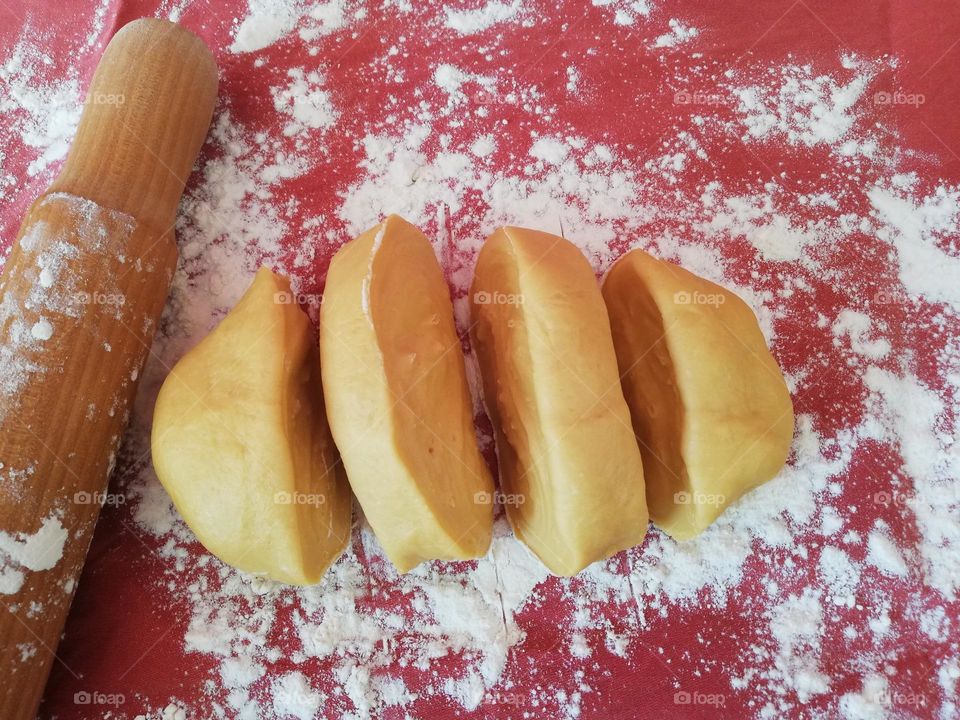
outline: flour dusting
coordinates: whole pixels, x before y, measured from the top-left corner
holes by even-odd
[[[960,408],[960,260],[957,241],[960,189],[914,155],[877,110],[875,95],[895,60],[846,53],[767,64],[751,56],[729,64],[701,62],[697,50],[712,31],[645,1],[591,0],[586,18],[651,63],[682,69],[646,110],[666,118],[650,137],[624,141],[577,119],[597,113],[595,92],[608,60],[585,40],[580,54],[559,47],[555,77],[496,56],[495,38],[538,29],[539,8],[526,0],[479,0],[429,8],[442,44],[424,43],[414,32],[388,37],[373,20],[374,4],[350,0],[248,0],[230,29],[229,51],[245,71],[270,73],[256,113],[235,98],[221,99],[196,180],[187,189],[177,223],[181,260],[120,458],[123,489],[131,498],[128,521],[155,553],[163,581],[155,591],[186,618],[176,629],[184,654],[204,666],[202,713],[213,718],[414,717],[433,705],[458,714],[577,718],[603,695],[607,663],[656,663],[676,702],[743,702],[755,717],[955,717],[960,661],[960,448],[957,419]],[[510,223],[561,234],[579,246],[600,277],[626,249],[639,246],[737,292],[753,309],[793,393],[798,418],[790,460],[779,476],[741,499],[701,536],[680,544],[652,527],[644,545],[589,567],[575,578],[554,578],[513,535],[499,509],[491,552],[476,562],[426,564],[397,576],[358,509],[350,548],[316,587],[288,588],[225,567],[202,548],[176,512],[148,462],[152,403],[169,368],[225,315],[262,263],[290,276],[315,319],[329,254],[391,213],[402,214],[430,237],[449,282],[459,330],[469,327],[467,294],[477,253],[493,228]],[[31,177],[61,159],[75,122],[77,81],[38,69],[36,41],[27,33],[0,66],[0,77],[25,89],[1,149],[26,148]],[[14,587],[40,560],[24,550],[29,537],[0,536],[0,587]],[[68,258],[52,255],[37,260],[37,288],[58,288]],[[56,323],[10,327],[25,344],[56,341]],[[722,620],[725,633],[697,632],[670,646],[663,639],[704,617]],[[153,698],[158,718],[200,711],[178,698]],[[29,477],[29,468],[0,468],[0,489],[13,494]],[[564,661],[550,683],[531,681],[537,662]],[[418,11],[414,3],[390,1],[383,7],[405,21]],[[363,70],[345,82],[338,66],[347,51]],[[0,389],[14,388],[25,367],[0,373]],[[330,172],[333,152],[349,154],[348,171]],[[15,174],[0,171],[0,196],[11,196]],[[488,425],[478,423],[481,449],[493,449]],[[274,68],[266,61],[289,52],[294,59]],[[477,387],[475,360],[467,353],[470,383]],[[750,168],[726,165],[733,150]],[[912,647],[930,661],[919,669]]]

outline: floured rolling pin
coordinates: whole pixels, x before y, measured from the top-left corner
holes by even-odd
[[[176,208],[209,126],[217,93],[217,67],[204,42],[188,31],[167,21],[141,19],[124,26],[108,45],[93,78],[77,133],[61,174],[46,193],[30,207],[0,277],[0,602],[0,719],[23,720],[35,717],[98,515],[143,364],[166,299],[177,259],[174,227]]]

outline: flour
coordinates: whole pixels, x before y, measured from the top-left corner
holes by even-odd
[[[256,51],[269,46],[294,29],[302,14],[302,3],[297,0],[282,0],[278,2],[271,0],[250,0],[248,15],[241,21],[236,30],[234,41],[230,48],[233,53]]]
[[[670,19],[668,23],[671,32],[658,36],[654,42],[654,47],[661,48],[671,48],[681,43],[687,42],[697,36],[698,29],[684,25],[680,20],[674,19]]]
[[[438,65],[434,74],[434,79],[437,85],[449,95],[453,95],[457,93],[465,82],[471,77],[453,65],[448,63]]]
[[[907,567],[903,557],[896,545],[889,536],[885,527],[878,523],[877,527],[871,531],[868,537],[868,552],[867,561],[882,572],[892,575],[905,576],[907,572]]]
[[[960,188],[938,185],[928,196],[912,198],[896,187],[896,177],[889,188],[875,186],[869,190],[868,196],[877,216],[884,224],[878,231],[878,237],[892,243],[896,248],[901,282],[908,293],[924,297],[933,302],[942,302],[957,306],[960,302],[960,284],[955,272],[931,273],[930,268],[952,267],[956,258],[937,245],[937,241],[955,233],[960,221]]]
[[[484,135],[477,138],[471,145],[470,149],[473,155],[479,158],[486,158],[493,154],[496,150],[496,145],[495,141],[491,135]]]
[[[821,550],[818,566],[826,588],[830,595],[830,600],[837,605],[852,607],[856,601],[856,591],[860,581],[860,569],[857,564],[853,562],[844,550],[835,546],[826,546]]]
[[[941,708],[941,718],[948,718],[954,715],[958,710],[957,692],[960,681],[960,662],[956,658],[943,662],[938,669],[938,680],[946,698],[948,699]]]
[[[840,706],[848,720],[882,720],[887,717],[886,705],[884,698],[888,691],[888,684],[886,678],[877,674],[873,674],[866,677],[860,692],[844,694],[840,700]]]
[[[956,515],[960,510],[960,457],[956,435],[952,437],[939,431],[945,409],[943,400],[908,372],[901,377],[876,367],[869,367],[865,373],[865,383],[872,392],[873,410],[884,425],[881,431],[888,437],[899,438],[904,467],[912,481],[912,487],[903,496],[904,502],[913,512],[921,534],[918,550],[923,564],[926,582],[952,600],[960,593],[960,528]],[[892,545],[881,525],[872,531],[875,565],[895,575],[902,574],[903,561],[897,548]]]
[[[746,129],[745,140],[754,140],[780,136],[792,143],[798,142],[808,146],[823,144],[833,145],[844,139],[853,127],[857,117],[856,105],[873,77],[873,71],[869,64],[852,59],[844,64],[859,71],[845,84],[839,83],[828,75],[814,75],[810,66],[790,65],[771,73],[771,84],[760,86],[732,87],[732,94],[737,98]],[[869,136],[857,146],[856,151],[869,154],[874,148],[874,139]],[[838,146],[846,155],[851,152],[850,146]]]
[[[147,715],[138,715],[133,720],[191,720],[185,708],[176,703],[169,703],[158,711]]]
[[[106,15],[110,8],[111,4],[111,0],[100,0],[93,13],[91,27],[83,45],[84,50],[89,50],[97,46],[102,42],[106,42],[103,37]]]
[[[568,144],[559,138],[549,137],[543,137],[537,139],[530,148],[529,154],[533,157],[547,164],[557,166],[561,165],[568,154],[569,150]]]
[[[34,534],[24,533],[11,534],[0,530],[0,595],[13,595],[19,592],[25,581],[28,572],[38,572],[53,569],[62,557],[67,538],[67,532],[56,515],[51,515],[43,520],[39,529]]]
[[[238,54],[289,46],[298,66],[273,68],[266,119],[253,120],[226,98],[218,109],[198,179],[184,197],[177,227],[182,260],[144,378],[124,452],[134,524],[157,549],[166,583],[156,591],[186,613],[183,652],[211,664],[201,711],[216,718],[416,716],[431,702],[455,712],[577,718],[604,685],[595,672],[608,653],[629,664],[650,653],[678,685],[718,673],[758,716],[887,717],[898,686],[888,671],[917,636],[925,639],[941,718],[957,714],[956,600],[960,589],[960,459],[956,427],[960,350],[957,339],[959,188],[900,166],[909,152],[872,114],[871,93],[888,60],[843,56],[769,67],[749,60],[715,71],[708,104],[660,129],[654,146],[639,147],[592,135],[569,119],[569,102],[591,113],[597,74],[577,55],[563,56],[554,86],[507,63],[495,73],[469,55],[417,45],[425,76],[414,84],[391,59],[414,53],[410,38],[390,37],[364,71],[398,85],[383,107],[362,116],[325,65],[301,60],[366,31],[366,3],[251,0],[234,25],[230,50]],[[458,327],[469,327],[467,293],[477,252],[492,228],[508,222],[565,234],[602,275],[626,247],[643,247],[733,289],[753,308],[797,399],[796,433],[788,464],[778,477],[740,500],[700,537],[681,544],[652,528],[644,546],[592,566],[573,579],[555,579],[513,536],[499,511],[490,553],[475,563],[429,563],[397,577],[360,513],[347,551],[315,588],[283,587],[227,568],[205,552],[178,516],[150,467],[128,461],[148,454],[153,399],[169,368],[223,317],[264,263],[319,291],[313,253],[340,245],[395,212],[425,229],[450,281]],[[27,146],[32,175],[42,176],[61,157],[76,115],[77,82],[47,77],[35,38],[26,32],[0,71],[26,93],[0,148]],[[680,56],[710,30],[664,16],[647,2],[593,0],[588,10],[652,59]],[[742,616],[746,625],[729,669],[718,670],[707,643],[684,654],[651,644],[652,628],[708,612]],[[521,0],[486,0],[437,9],[435,24],[450,42],[476,43],[538,20]],[[550,637],[571,666],[550,686],[525,683],[527,650],[550,612]],[[357,137],[355,171],[340,178],[314,175],[328,138],[345,131]],[[802,181],[765,160],[771,148],[808,162],[822,153],[831,160]],[[758,165],[757,171],[734,181],[714,166],[729,141]],[[37,259],[37,287],[60,287],[66,262],[55,254]],[[330,207],[305,213],[287,198],[319,180]],[[0,488],[14,494],[28,479],[28,469],[0,468]],[[860,258],[886,260],[893,271],[879,286]],[[930,334],[934,352],[902,341],[919,324]],[[15,562],[1,575],[11,588],[29,566]],[[912,599],[894,605],[886,589],[907,585]],[[840,394],[836,416],[811,409]],[[862,486],[848,487],[865,462],[875,462]],[[27,323],[10,330],[27,342],[39,341]],[[3,170],[0,186],[8,195],[18,174]],[[413,13],[412,3],[391,2],[389,12]]]
[[[53,335],[53,327],[49,320],[45,318],[40,318],[31,328],[31,334],[34,339],[41,341],[49,340]]]
[[[351,18],[364,17],[364,8],[351,8],[345,0],[330,0],[326,2],[308,2],[304,0],[249,0],[248,13],[236,26],[234,40],[229,49],[235,53],[254,52],[266,48],[288,35],[295,29],[299,28],[298,33],[301,39],[310,42],[343,29]]]
[[[733,237],[745,237],[767,260],[782,261],[794,261],[801,260],[810,244],[828,242],[840,236],[839,230],[823,220],[806,220],[802,226],[777,207],[781,188],[769,182],[761,195],[725,197],[722,201],[715,199],[713,194],[718,186],[712,185],[707,187],[703,199],[705,204],[716,209],[709,221],[698,226],[701,231],[712,234],[723,233]]]
[[[284,133],[289,136],[303,134],[312,131],[329,129],[335,123],[337,115],[328,92],[322,88],[323,79],[318,72],[305,73],[302,69],[295,68],[288,71],[290,84],[273,89],[274,104],[277,111],[290,116],[291,120],[284,128]]]
[[[832,331],[839,344],[845,336],[849,339],[850,347],[854,352],[871,360],[879,360],[888,355],[892,349],[889,341],[882,337],[870,338],[872,319],[866,314],[857,310],[844,309],[832,326]]]
[[[652,7],[646,0],[591,0],[591,5],[613,11],[613,20],[615,25],[624,26],[628,26],[633,25],[638,18],[643,18],[650,14]]]
[[[18,242],[24,268],[19,287],[4,291],[0,299],[0,331],[5,335],[0,350],[0,418],[19,409],[20,396],[30,384],[51,370],[43,361],[43,355],[58,326],[63,333],[65,323],[75,328],[77,319],[82,318],[93,302],[99,311],[125,321],[125,298],[110,275],[100,279],[95,298],[87,289],[83,272],[98,272],[111,262],[113,253],[123,253],[134,226],[132,218],[124,213],[103,209],[87,199],[62,193],[45,195],[36,206],[41,213],[48,204],[56,204],[64,220],[62,227],[56,232],[46,220],[38,220],[25,228]],[[111,228],[110,244],[105,241],[105,227]],[[83,254],[85,264],[76,264]]]
[[[23,170],[29,178],[45,175],[47,169],[65,157],[78,122],[81,110],[79,82],[75,74],[53,81],[44,80],[44,66],[53,65],[53,60],[45,53],[42,39],[33,28],[27,26],[12,51],[0,65],[0,85],[4,90],[0,95],[0,111],[5,119],[4,126],[0,131],[0,193],[0,200],[17,185],[13,168],[7,168],[3,160],[12,147],[24,146],[32,150],[34,156]]]
[[[479,87],[507,99],[510,78],[491,78],[441,62],[432,73],[433,86],[441,91],[435,105],[399,122],[372,124],[363,140],[359,177],[341,191],[337,216],[346,236],[357,235],[393,211],[423,227],[444,253],[446,218],[457,218],[456,252],[445,257],[460,325],[469,323],[464,295],[485,229],[509,222],[565,232],[602,272],[616,258],[609,245],[622,233],[697,272],[736,289],[757,310],[765,335],[775,343],[787,315],[780,297],[812,296],[818,275],[832,275],[832,252],[854,231],[903,248],[901,267],[907,268],[916,248],[937,246],[958,204],[951,188],[925,195],[905,178],[824,178],[824,186],[805,192],[801,202],[819,208],[817,220],[800,220],[791,207],[796,193],[778,178],[731,192],[720,179],[706,176],[694,196],[664,196],[663,181],[676,186],[704,160],[703,128],[681,131],[639,169],[622,161],[630,152],[610,142],[594,144],[570,129],[537,127],[515,147],[527,163],[519,173],[492,173],[484,163],[506,140],[484,130],[463,140],[433,144],[437,118],[456,118]],[[812,317],[837,357],[857,358],[856,371],[868,389],[866,419],[836,431],[819,430],[816,416],[800,413],[791,461],[779,477],[743,498],[699,538],[680,545],[654,529],[643,548],[629,551],[627,575],[597,564],[561,592],[577,609],[564,643],[573,658],[586,663],[602,650],[630,658],[650,620],[700,606],[729,607],[752,558],[762,557],[769,608],[758,613],[761,639],[750,646],[731,688],[757,697],[758,716],[775,717],[828,696],[834,685],[818,650],[837,621],[831,609],[851,613],[872,597],[864,624],[877,639],[896,637],[890,608],[872,593],[882,578],[909,576],[906,555],[882,525],[863,538],[844,528],[841,482],[859,445],[868,439],[900,446],[915,487],[909,504],[923,521],[919,554],[930,586],[952,596],[955,571],[942,549],[953,546],[945,523],[957,504],[935,500],[931,487],[946,482],[949,444],[935,432],[944,404],[903,369],[875,365],[895,355],[888,329],[872,317],[869,294],[861,293],[832,317]],[[171,591],[180,593],[188,574],[192,615],[186,650],[221,657],[222,714],[231,715],[257,699],[276,708],[280,689],[267,642],[278,606],[292,603],[297,662],[330,661],[338,696],[326,698],[324,707],[343,707],[343,717],[365,717],[433,695],[447,697],[468,711],[512,692],[501,687],[511,648],[523,644],[527,631],[517,617],[537,601],[548,574],[499,521],[491,554],[467,570],[427,565],[402,578],[393,574],[369,528],[361,522],[358,539],[317,588],[257,590],[256,581],[205,561],[150,474],[136,483],[140,526],[171,542],[162,550],[171,567]],[[296,161],[271,168],[271,148],[252,144],[226,110],[212,134],[227,156],[205,171],[205,182],[187,198],[181,226],[191,281],[177,285],[168,315],[169,336],[158,341],[160,355],[172,361],[188,341],[228,307],[259,259],[281,262],[280,240],[293,226],[270,203],[272,188],[308,170]],[[837,153],[854,138],[859,156],[868,160],[873,137],[857,130],[858,106],[876,69],[867,62],[842,64],[843,81],[792,65],[769,84],[727,85],[739,100],[735,117],[749,143],[782,142],[795,147],[824,146]],[[732,264],[714,244],[747,241],[757,260],[795,271],[774,290],[731,279]],[[523,695],[555,708],[558,716],[576,716],[589,683],[549,695]],[[371,567],[410,604],[401,612],[379,607],[364,570]],[[408,683],[390,670],[397,662],[421,674],[446,657],[456,657],[461,671]],[[871,688],[836,699],[836,711],[856,718],[874,703]],[[311,94],[309,77],[296,74],[276,110],[285,117],[298,97]],[[802,388],[822,359],[814,357],[794,367],[793,389]],[[613,601],[631,609],[616,629],[600,609]],[[195,292],[217,278],[209,307],[197,307]],[[800,590],[788,591],[791,574],[812,565]],[[909,279],[918,298],[929,294],[931,286],[917,275]],[[514,106],[535,115],[536,96],[529,93]],[[888,654],[863,655],[864,668],[881,667]],[[229,199],[210,221],[199,208]],[[904,224],[916,208],[927,208],[920,226]],[[648,240],[642,228],[665,223],[667,230]],[[866,208],[851,214],[848,201],[858,193]],[[819,550],[808,545],[811,536],[832,538]],[[914,397],[909,415],[894,398]],[[153,365],[149,382],[156,385],[165,371]],[[320,690],[297,686],[305,699]],[[267,186],[252,181],[267,171]],[[412,613],[414,637],[405,633]]]
[[[449,7],[445,8],[447,26],[462,35],[470,35],[478,33],[496,24],[514,19],[522,9],[520,0],[514,0],[510,3],[506,3],[495,0],[491,0],[482,7],[474,10],[457,10]]]
[[[0,462],[0,494],[8,501],[15,501],[19,499],[26,488],[26,484],[36,471],[36,463],[32,462],[24,467],[12,467]]]

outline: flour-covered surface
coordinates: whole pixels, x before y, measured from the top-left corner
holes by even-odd
[[[221,97],[211,133],[182,205],[178,225],[181,262],[41,712],[42,717],[184,718],[960,718],[960,320],[960,84],[960,10],[952,3],[732,2],[473,0],[446,4],[394,0],[283,0],[29,3],[9,0],[0,5],[0,231],[9,246],[25,208],[52,178],[64,156],[92,68],[115,27],[139,15],[172,16],[200,34],[215,50],[221,67]],[[735,289],[755,310],[792,389],[798,425],[790,462],[778,478],[732,507],[702,538],[680,545],[652,529],[645,544],[569,579],[552,578],[500,522],[490,554],[478,562],[427,565],[398,578],[359,514],[350,548],[318,587],[293,590],[236,573],[205,553],[172,508],[150,467],[148,441],[153,399],[170,366],[220,320],[263,262],[289,276],[315,319],[331,252],[390,212],[399,212],[430,235],[450,282],[461,332],[468,324],[466,293],[477,251],[491,229],[507,222],[562,233],[580,246],[601,275],[628,247],[643,247]],[[29,483],[28,469],[0,467],[0,483]],[[492,436],[478,404],[478,433],[492,461]],[[8,559],[16,559],[30,539],[9,537]]]

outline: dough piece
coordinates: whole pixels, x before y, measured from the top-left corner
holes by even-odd
[[[744,493],[773,477],[785,463],[793,433],[793,414],[790,396],[778,365],[769,352],[753,311],[738,297],[726,289],[637,249],[623,256],[608,273],[602,288],[609,312],[625,393],[643,456],[647,480],[647,498],[653,522],[675,538],[683,541],[699,534]]]
[[[507,514],[517,536],[557,575],[574,575],[589,564],[642,542],[648,523],[642,463],[619,380],[607,314],[592,267],[574,245],[560,237],[532,230],[507,227],[497,230],[481,249],[471,293],[473,319],[472,340],[480,365],[487,408],[496,433],[500,474]]]
[[[318,356],[309,318],[293,301],[288,281],[262,267],[248,290],[219,326],[178,362],[162,386],[155,408],[152,435],[153,462],[156,472],[184,519],[208,550],[230,565],[281,582],[300,585],[315,584],[348,544],[351,528],[351,497],[325,417]]]
[[[330,263],[321,311],[320,348],[327,409],[333,435],[342,453],[350,483],[384,551],[401,573],[426,560],[475,558],[485,554],[492,538],[492,477],[478,449],[460,339],[456,331],[449,291],[429,241],[417,228],[396,216],[392,216],[341,248]]]

